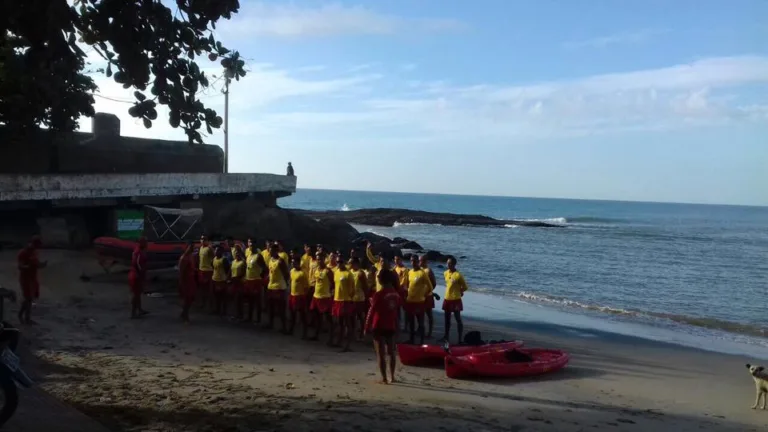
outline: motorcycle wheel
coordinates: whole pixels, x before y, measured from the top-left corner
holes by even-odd
[[[14,414],[18,405],[18,389],[15,383],[6,369],[2,368],[0,371],[0,394],[2,407],[0,410],[0,426],[4,425]]]

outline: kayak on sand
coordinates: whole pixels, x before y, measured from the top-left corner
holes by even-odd
[[[501,341],[503,342],[490,343],[475,345],[448,345],[426,344],[422,345],[402,344],[397,344],[397,350],[402,364],[408,366],[419,366],[442,365],[445,359],[448,355],[455,356],[466,356],[475,353],[480,353],[494,351],[503,351],[523,346],[523,341]]]
[[[517,348],[502,351],[495,351],[471,354],[463,356],[448,355],[444,360],[446,375],[451,378],[486,377],[510,377],[508,378],[535,376],[553,372],[562,368],[569,362],[569,356],[566,352],[559,350],[533,348],[535,349]]]

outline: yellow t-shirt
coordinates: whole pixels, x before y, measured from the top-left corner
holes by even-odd
[[[468,290],[467,284],[462,274],[458,271],[445,270],[444,274],[446,285],[444,300],[460,300],[462,297],[462,293]]]
[[[246,266],[246,262],[243,260],[233,260],[231,264],[231,274],[232,278],[237,278],[241,277],[245,274]]]
[[[398,277],[398,282],[400,286],[400,289],[404,288],[407,286],[408,282],[408,277],[409,271],[407,267],[403,266],[395,266],[395,272],[397,273]]]
[[[366,255],[371,264],[374,265],[374,266],[376,270],[380,270],[381,268],[381,262],[375,257],[370,249],[366,248]]]
[[[315,286],[316,282],[315,279],[315,275],[318,268],[318,263],[316,259],[310,259],[309,266],[308,270],[306,270],[308,273],[309,277],[308,278],[310,287],[311,286]]]
[[[321,269],[318,268],[315,273],[315,287],[314,298],[320,299],[331,298],[330,282],[329,278],[332,277],[332,273],[330,269],[327,268]]]
[[[245,280],[257,280],[261,279],[262,269],[258,262],[259,254],[254,253],[246,259],[246,265]]]
[[[268,289],[271,290],[284,290],[288,287],[281,269],[282,259],[275,259],[270,257],[270,261],[268,263],[269,278]]]
[[[290,273],[291,281],[291,296],[297,296],[306,295],[308,291],[309,287],[307,274],[302,270],[291,269]]]
[[[433,289],[433,287],[426,271],[422,269],[417,270],[409,270],[408,275],[408,292],[406,302],[411,303],[421,303],[425,301],[426,297]]]
[[[356,271],[352,271],[354,278],[354,290],[353,301],[358,302],[365,301],[365,293],[368,289],[368,283],[367,276],[365,271],[361,269]]]
[[[369,291],[370,292],[374,292],[372,291],[376,288],[377,282],[377,272],[375,268],[373,268],[366,271],[366,275],[367,287]]]
[[[225,258],[221,257],[222,258],[216,258],[214,257],[212,261],[212,267],[213,271],[212,280],[218,282],[222,282],[227,280],[226,265]]]
[[[278,254],[280,258],[281,259],[288,265],[290,265],[290,259],[289,255],[285,252],[279,252]]]
[[[271,256],[269,249],[264,249],[266,250],[262,250],[260,253],[265,263],[269,263]]]
[[[214,257],[212,248],[209,246],[202,246],[199,250],[199,271],[213,271],[213,267],[212,262]]]
[[[250,248],[246,247],[244,254],[246,259],[247,260],[252,254],[253,253]]]
[[[345,269],[346,270],[336,270],[334,273],[335,290],[334,297],[334,301],[352,301],[354,297],[355,284],[354,277],[350,271]]]
[[[310,265],[312,260],[311,256],[305,253],[301,256],[300,261],[300,265],[301,269],[308,273],[309,273],[310,269]]]

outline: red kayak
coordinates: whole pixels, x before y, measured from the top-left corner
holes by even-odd
[[[464,356],[476,353],[507,350],[523,346],[523,341],[510,341],[508,342],[493,343],[478,345],[449,345],[447,351],[444,345],[428,344],[421,345],[403,344],[398,344],[397,349],[402,364],[409,366],[419,366],[442,365],[445,359],[448,355],[455,356]]]
[[[541,375],[561,369],[567,364],[570,358],[566,352],[560,350],[544,349],[530,349],[516,348],[511,350],[476,353],[465,356],[448,356],[444,359],[446,375],[451,378],[484,377],[507,377],[511,378]]]
[[[177,265],[179,259],[186,247],[187,241],[179,241],[177,242],[148,242],[147,247],[147,254],[148,268],[153,269],[171,268]],[[125,264],[130,264],[132,253],[138,243],[133,240],[129,240],[112,237],[97,237],[93,243],[95,248],[102,260],[113,260]],[[234,243],[243,246],[241,242],[237,241]]]

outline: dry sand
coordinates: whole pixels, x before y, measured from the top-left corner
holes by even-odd
[[[239,326],[202,314],[193,315],[192,325],[181,324],[174,283],[160,279],[149,287],[169,294],[163,298],[146,297],[144,306],[153,313],[143,320],[128,320],[128,293],[125,274],[104,275],[91,252],[42,251],[50,266],[42,271],[42,298],[34,310],[39,326],[23,329],[37,360],[29,365],[43,388],[116,431],[324,431],[329,430],[566,431],[763,431],[768,425],[768,411],[751,411],[755,388],[744,366],[748,359],[587,332],[502,329],[479,323],[467,323],[468,330],[481,328],[485,335],[524,339],[528,345],[558,347],[571,351],[573,359],[568,367],[558,373],[530,380],[460,381],[446,378],[442,370],[398,367],[400,383],[393,385],[374,384],[377,378],[372,349],[368,344],[356,344],[354,353],[340,354],[319,343],[312,343],[249,326]],[[15,288],[14,252],[1,252],[2,285]],[[81,273],[93,276],[88,282],[80,279]]]

